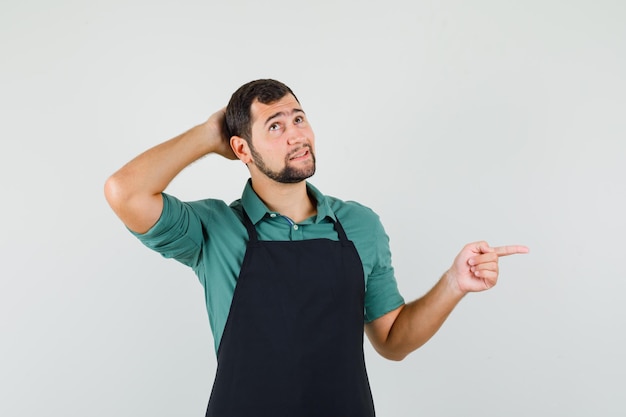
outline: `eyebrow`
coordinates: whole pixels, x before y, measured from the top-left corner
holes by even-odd
[[[296,113],[300,113],[305,114],[305,113],[302,109],[298,108],[293,108],[290,113],[286,114],[288,113],[282,111],[274,114],[267,118],[264,125],[265,127],[271,121],[276,118],[281,117],[286,115],[290,115]]]

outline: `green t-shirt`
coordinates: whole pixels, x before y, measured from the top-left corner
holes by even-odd
[[[146,246],[158,252],[167,258],[173,258],[193,269],[204,287],[205,299],[216,352],[223,333],[248,240],[248,234],[242,221],[244,208],[256,228],[260,240],[292,241],[321,238],[339,240],[332,221],[339,219],[349,239],[354,242],[363,265],[366,289],[364,318],[366,322],[374,320],[402,305],[404,301],[398,290],[391,261],[389,240],[377,215],[370,209],[358,203],[323,195],[307,182],[307,190],[317,203],[317,214],[297,224],[279,213],[270,211],[256,194],[248,180],[241,198],[228,205],[221,200],[211,199],[189,202],[183,202],[163,192],[163,210],[157,223],[145,234],[134,233]]]

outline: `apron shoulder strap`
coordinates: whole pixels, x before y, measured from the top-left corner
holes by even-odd
[[[348,239],[346,234],[341,224],[338,219],[334,221],[334,227],[338,235],[339,239],[342,243],[347,243]]]
[[[249,236],[250,242],[256,242],[258,241],[258,237],[255,226],[254,226],[249,217],[244,209],[242,209],[243,215],[243,219],[244,225],[246,228]]]

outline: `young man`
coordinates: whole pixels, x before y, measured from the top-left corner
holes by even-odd
[[[256,80],[242,86],[234,93],[227,107],[192,129],[139,155],[110,177],[104,186],[107,200],[120,219],[145,245],[192,268],[205,288],[206,302],[217,353],[218,367],[206,415],[223,417],[252,416],[375,416],[363,355],[363,327],[374,348],[384,357],[397,361],[427,342],[466,293],[491,288],[498,278],[498,257],[528,251],[525,246],[490,247],[485,241],[467,244],[455,259],[452,266],[426,295],[406,305],[398,291],[391,262],[388,239],[375,212],[355,202],[346,202],[324,195],[305,180],[315,173],[315,137],[297,97],[286,85],[274,80]],[[188,165],[211,152],[244,162],[251,175],[240,199],[230,204],[211,199],[188,203],[164,193],[171,180]]]

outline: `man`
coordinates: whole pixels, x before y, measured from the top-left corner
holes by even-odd
[[[205,296],[218,359],[218,367],[206,415],[225,417],[250,416],[342,416],[375,416],[363,355],[363,327],[375,350],[388,359],[400,360],[426,342],[438,329],[465,293],[492,288],[498,277],[498,257],[528,251],[525,246],[490,247],[485,241],[467,244],[435,286],[421,298],[407,304],[397,290],[387,237],[375,213],[359,204],[325,196],[305,180],[315,173],[315,138],[302,106],[290,88],[275,80],[256,80],[242,86],[234,93],[227,107],[192,129],[137,156],[108,179],[105,186],[106,199],[125,225],[147,246],[192,268],[205,288]],[[186,203],[164,193],[171,180],[188,165],[211,152],[245,163],[251,175],[241,198],[228,206],[223,201],[210,199]]]

